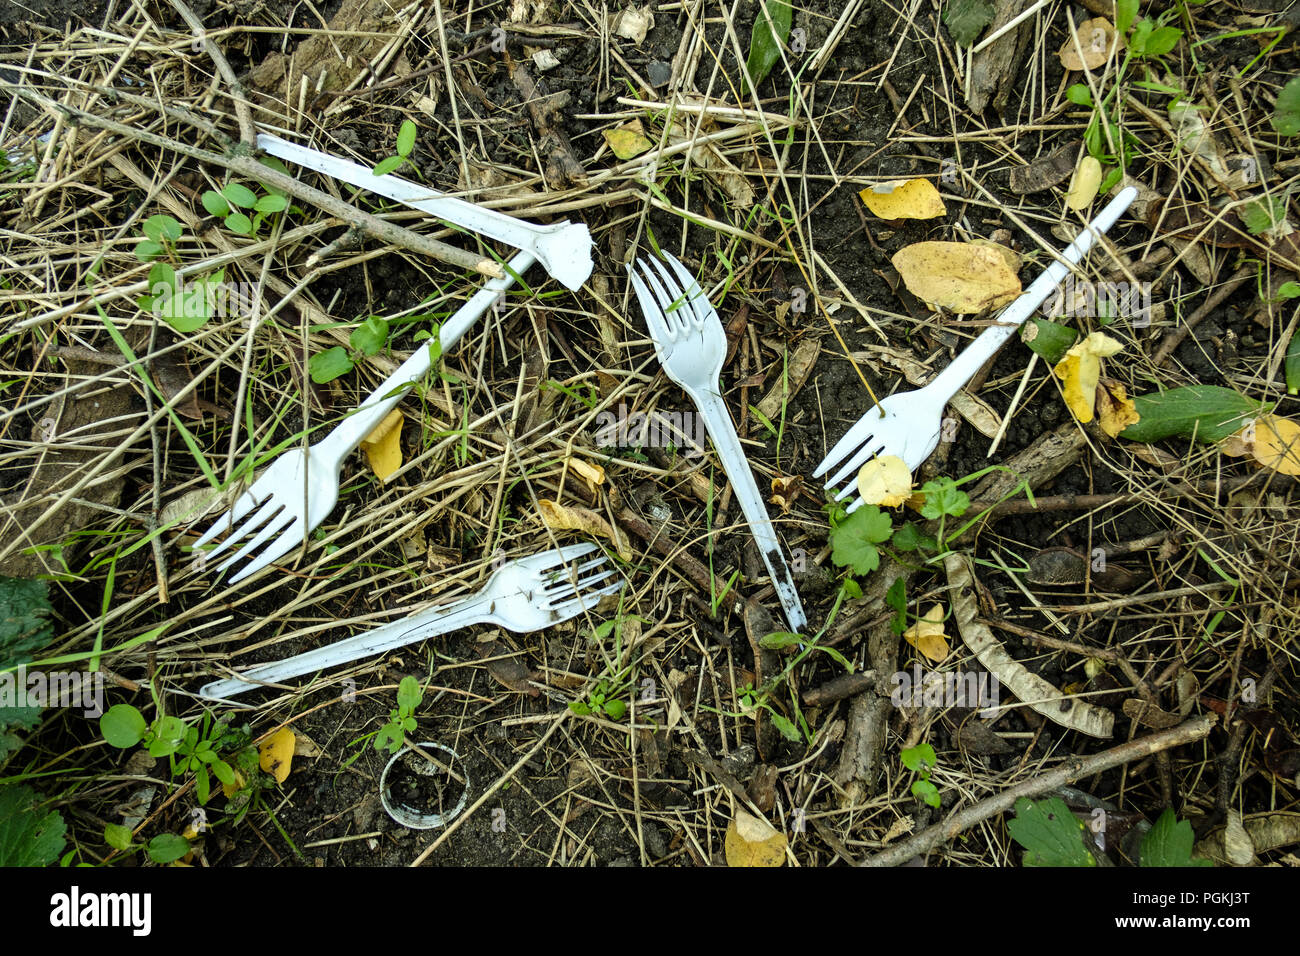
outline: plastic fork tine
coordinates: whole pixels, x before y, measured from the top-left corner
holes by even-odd
[[[594,606],[605,596],[617,593],[623,586],[623,581],[618,581],[597,591],[585,592],[580,596],[566,603],[548,608],[561,619],[568,619]]]
[[[693,302],[697,300],[704,300],[705,306],[711,307],[704,293],[697,280],[684,266],[678,259],[665,251],[663,254],[666,261],[676,275],[679,282],[686,294]]]
[[[597,544],[590,542],[585,542],[580,544],[572,545],[520,559],[518,563],[532,571],[541,572],[564,565],[597,550]]]
[[[826,485],[828,487],[836,485],[856,472],[870,459],[881,452],[885,445],[873,438],[869,438],[858,451],[843,463],[835,475],[827,480]]]
[[[658,307],[657,303],[634,267],[628,264],[628,273],[642,311],[647,323],[647,327],[651,337],[657,341],[664,339],[667,335],[667,329],[664,323],[664,318]]]
[[[587,593],[590,587],[618,573],[613,568],[609,568],[604,571],[579,581],[573,585],[566,583],[562,586],[543,592],[544,604],[550,605],[560,600],[566,599],[577,593]]]
[[[249,541],[233,555],[227,558],[219,567],[219,571],[228,569],[250,555],[271,538],[279,533],[293,521],[293,514],[279,513],[271,520]]]
[[[230,583],[234,584],[255,573],[277,560],[302,542],[302,519],[295,519],[290,525],[282,530],[277,538],[252,562],[231,577]]]
[[[206,553],[205,559],[210,560],[221,554],[236,543],[262,528],[281,509],[282,504],[273,497],[264,502],[255,514],[245,520],[227,534],[226,538],[214,548]]]
[[[548,593],[562,586],[572,587],[574,582],[578,582],[580,587],[582,573],[608,564],[608,558],[602,554],[596,558],[571,568],[565,569],[569,573],[562,575],[557,573],[554,582],[542,588],[543,593]]]
[[[685,330],[687,323],[679,313],[686,305],[681,294],[675,296],[669,293],[659,276],[655,275],[655,269],[643,258],[641,262],[646,280],[653,289],[660,308],[660,312],[668,326],[669,334],[674,336]],[[669,280],[668,289],[673,285]],[[664,278],[668,279],[665,272]]]

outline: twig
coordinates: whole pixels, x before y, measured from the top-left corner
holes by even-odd
[[[193,31],[196,40],[204,49],[229,87],[240,131],[241,144],[254,153],[257,149],[256,138],[256,129],[254,125],[251,110],[247,101],[244,88],[221,51],[209,38],[202,22],[183,0],[170,0],[171,4],[180,14]]]
[[[1157,366],[1162,365],[1172,353],[1207,315],[1215,309],[1244,283],[1256,274],[1252,267],[1243,267],[1226,282],[1212,293],[1206,301],[1198,308],[1178,327],[1169,331],[1162,340],[1152,359],[1153,364]]]
[[[976,824],[1012,809],[1017,800],[1040,795],[1093,774],[1204,738],[1217,723],[1217,715],[1211,714],[1190,719],[1171,729],[1126,743],[1085,758],[1071,757],[1056,769],[1012,787],[955,813],[947,819],[864,860],[861,865],[879,867],[898,866],[945,843]]]

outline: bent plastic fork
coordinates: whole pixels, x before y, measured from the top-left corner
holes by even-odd
[[[1091,248],[1097,237],[1107,232],[1138,194],[1135,188],[1127,187],[1116,196],[1046,271],[932,381],[921,389],[895,393],[874,406],[839,440],[814,471],[813,477],[820,477],[832,469],[837,469],[824,485],[829,489],[848,479],[835,498],[841,501],[856,491],[856,472],[870,459],[881,454],[900,457],[912,472],[922,464],[938,444],[944,407],[1066,277],[1070,266],[1076,265]],[[846,510],[853,512],[864,503],[859,496]]]
[[[343,460],[374,429],[405,394],[407,385],[419,382],[432,366],[430,349],[422,345],[348,417],[305,451],[298,447],[284,452],[191,547],[197,551],[226,531],[229,535],[216,547],[202,556],[205,563],[245,538],[251,538],[217,568],[219,573],[246,559],[248,563],[229,579],[232,585],[257,572],[290,551],[330,514],[338,500],[339,475]],[[535,262],[531,253],[520,252],[510,260],[506,277],[488,280],[439,330],[439,344],[443,353],[450,349],[514,282],[514,277],[526,271]]]
[[[640,276],[629,263],[628,270],[660,362],[669,378],[681,386],[698,408],[766,566],[792,632],[797,632],[806,625],[806,618],[779,542],[718,386],[726,351],[726,337],[720,319],[695,279],[676,258],[663,253],[672,273],[656,260],[640,258]]]
[[[202,698],[221,701],[263,685],[279,683],[304,674],[319,672],[450,632],[474,623],[492,623],[519,633],[534,631],[571,619],[623,587],[623,580],[605,583],[618,574],[605,554],[579,561],[597,550],[596,544],[584,543],[547,551],[508,562],[496,570],[477,594],[454,604],[419,612],[353,637],[270,664],[258,665],[237,677],[208,683],[199,691]]]

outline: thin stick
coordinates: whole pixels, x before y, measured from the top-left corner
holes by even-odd
[[[171,4],[180,14],[194,33],[195,39],[203,48],[229,87],[240,131],[241,144],[251,150],[256,151],[256,131],[244,88],[221,51],[208,36],[202,22],[183,0],[170,0]]]
[[[929,828],[864,860],[861,865],[877,867],[898,866],[947,842],[978,823],[1012,809],[1018,799],[1038,796],[1088,776],[1204,738],[1217,722],[1217,715],[1211,714],[1189,720],[1171,729],[1129,742],[1085,758],[1071,757],[1056,769],[1012,787],[953,814],[945,821]]]

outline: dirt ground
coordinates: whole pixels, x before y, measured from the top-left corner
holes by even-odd
[[[223,233],[197,201],[225,173],[152,143],[126,138],[125,164],[87,163],[112,141],[85,123],[43,178],[75,173],[86,188],[54,187],[36,215],[26,191],[5,194],[4,407],[0,492],[9,508],[52,499],[32,481],[42,396],[97,375],[129,423],[88,444],[74,468],[110,461],[108,491],[61,524],[67,568],[7,565],[4,574],[48,577],[61,654],[115,646],[166,623],[158,640],[105,657],[110,697],[155,716],[150,683],[179,717],[198,719],[200,685],[235,670],[305,651],[481,586],[496,559],[579,540],[617,541],[545,528],[536,516],[539,498],[593,509],[619,537],[623,595],[567,623],[524,635],[483,624],[245,698],[227,717],[255,738],[289,725],[300,748],[285,783],[267,783],[254,810],[214,793],[191,862],[211,866],[725,865],[725,833],[740,807],[787,835],[787,862],[811,866],[864,862],[999,792],[1128,742],[1181,727],[1189,738],[1034,794],[1061,796],[1081,819],[1100,805],[1114,816],[1113,863],[1132,864],[1134,840],[1169,807],[1211,844],[1234,821],[1298,815],[1294,480],[1187,439],[1131,443],[1075,422],[1049,365],[1016,336],[967,390],[1003,432],[996,444],[960,409],[915,483],[1003,466],[1030,481],[1038,510],[996,472],[964,487],[979,508],[1004,505],[954,546],[974,560],[974,603],[1006,652],[1062,695],[1103,708],[1115,721],[1108,739],[1069,729],[1008,692],[994,721],[962,706],[893,707],[888,676],[918,666],[958,672],[982,667],[949,619],[950,658],[936,666],[891,629],[885,590],[904,579],[910,617],[951,601],[946,564],[895,553],[846,600],[816,465],[876,396],[916,387],[941,369],[991,318],[934,311],[903,287],[892,256],[922,240],[989,238],[1022,254],[1025,285],[1047,264],[1038,239],[1062,248],[1088,216],[1064,209],[1065,183],[1029,194],[1012,188],[1012,171],[1081,140],[1090,115],[1062,95],[1080,76],[1057,60],[1068,22],[1098,15],[1102,3],[1049,3],[1012,36],[1011,61],[978,111],[953,79],[969,66],[932,3],[850,2],[795,6],[789,69],[779,63],[753,96],[741,95],[740,63],[760,11],[754,2],[664,4],[641,42],[617,35],[590,4],[522,2],[396,12],[377,2],[333,34],[356,63],[379,60],[368,34],[398,38],[370,92],[293,87],[305,64],[275,59],[305,47],[314,18],[292,3],[235,0],[192,7],[250,92],[255,120],[369,165],[389,156],[404,118],[420,130],[402,175],[453,193],[473,186],[522,219],[581,218],[593,231],[595,272],[575,293],[533,268],[501,308],[444,355],[436,381],[402,404],[404,469],[380,483],[360,453],[344,460],[340,501],[306,550],[235,586],[190,562],[184,550],[221,510],[150,539],[162,505],[204,486],[191,441],[220,473],[247,455],[250,431],[265,450],[346,414],[477,285],[478,277],[349,231],[313,207],[285,220],[283,244],[241,255],[253,241]],[[1288,253],[1200,237],[1189,255],[1164,226],[1132,214],[1114,227],[1088,275],[1152,281],[1156,316],[1149,327],[1107,326],[1126,348],[1105,370],[1133,395],[1189,384],[1229,387],[1295,415],[1279,356],[1296,311],[1268,294],[1290,277]],[[732,342],[722,390],[764,495],[783,479],[802,479],[794,500],[770,502],[815,639],[870,677],[837,697],[845,665],[829,652],[763,648],[761,637],[784,628],[779,604],[717,460],[663,447],[600,447],[593,422],[597,410],[690,411],[685,395],[660,372],[624,264],[657,248],[673,251],[702,279]],[[116,62],[115,89],[185,106],[240,137],[224,83],[167,3],[141,14],[94,2],[0,11],[4,83],[17,83],[26,54],[55,75],[21,74],[46,96],[218,152],[217,140],[141,102],[86,96]],[[228,276],[266,285],[265,308],[290,298],[250,339],[238,323],[210,324],[191,339],[151,324],[126,295],[106,307],[139,353],[176,347],[204,408],[119,441],[159,405],[139,374],[86,360],[84,350],[118,351],[77,282],[103,244],[102,290],[144,278],[131,253],[141,218],[180,205],[198,217],[183,246],[195,258],[227,255]],[[192,779],[105,745],[94,722],[51,710],[0,775],[37,774],[81,861],[145,864],[105,847],[104,824],[130,821],[141,838],[182,830],[198,804]],[[1157,72],[1216,105],[1219,137],[1260,150],[1294,219],[1295,139],[1278,146],[1263,117],[1300,62],[1293,33],[1267,49],[1256,32],[1176,49]],[[391,820],[378,803],[379,777],[390,755],[371,746],[407,674],[425,685],[411,740],[439,742],[459,753],[470,807],[454,827],[415,832]],[[763,111],[725,145],[730,174],[701,154],[667,153],[649,170],[613,157],[602,134],[635,117],[658,149],[669,99]],[[1163,195],[1202,203],[1214,183],[1135,105],[1130,174]],[[983,817],[960,842],[917,843],[897,861],[937,866],[1013,866],[1022,857],[1001,813]],[[1248,0],[1209,7],[1143,4],[1199,38],[1294,23],[1288,3]],[[370,316],[398,317],[384,351],[330,384],[309,382],[306,360]],[[886,222],[870,214],[857,193],[870,183],[917,177],[942,186],[943,217]],[[1076,581],[1026,581],[1034,558],[1054,549],[1105,558]],[[939,807],[916,797],[900,753],[923,742],[933,747]],[[10,148],[53,122],[24,101],[5,127]],[[784,370],[807,342],[819,346],[809,374],[780,402]],[[1254,862],[1295,866],[1295,838],[1254,845]],[[124,38],[92,57],[74,31],[87,24]],[[392,207],[303,171],[313,183],[372,212]],[[627,704],[625,716],[572,710],[599,691]],[[564,464],[575,457],[603,467],[603,484],[587,485]],[[400,212],[395,221],[435,234],[423,216]],[[336,0],[316,7],[325,22],[350,9]],[[338,64],[319,34],[309,57]],[[738,128],[722,113],[696,134]],[[528,96],[513,72],[522,64],[537,88]],[[777,416],[757,410],[777,387]],[[1249,277],[1203,309],[1243,269]],[[769,691],[755,711],[745,688]],[[89,216],[62,219],[104,196]]]

